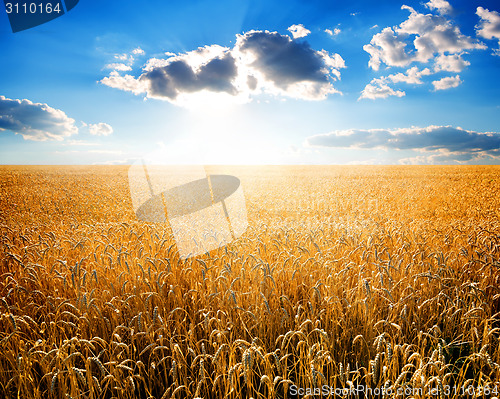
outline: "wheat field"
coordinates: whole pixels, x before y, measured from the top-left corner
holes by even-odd
[[[390,166],[368,167],[313,166],[209,167],[211,173],[227,173],[240,177],[245,195],[249,222],[248,231],[230,244],[204,255],[180,260],[168,225],[138,222],[132,210],[125,166],[1,166],[0,171],[0,398],[271,398],[342,397],[427,398],[500,397],[500,166]]]

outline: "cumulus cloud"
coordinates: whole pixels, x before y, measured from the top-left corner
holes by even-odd
[[[401,8],[411,13],[406,20],[394,27],[387,27],[373,36],[369,44],[362,47],[370,54],[369,65],[373,70],[379,70],[382,65],[389,67],[407,67],[414,62],[430,66],[420,71],[415,67],[409,68],[405,74],[401,73],[378,78],[371,81],[364,89],[360,98],[385,98],[389,96],[401,96],[406,93],[396,89],[390,84],[398,83],[423,84],[421,77],[440,72],[460,72],[471,63],[462,58],[468,51],[478,49],[486,49],[485,45],[477,40],[463,34],[460,30],[446,14],[450,14],[454,10],[446,0],[432,0],[424,4],[427,8],[437,13],[421,13],[404,4]],[[435,90],[442,90],[458,86],[462,81],[455,76],[441,79],[433,82]]]
[[[107,136],[112,134],[113,132],[113,128],[109,124],[100,122],[102,123],[93,124],[89,124],[88,127],[89,132],[91,135],[102,136]]]
[[[53,108],[44,103],[35,103],[26,99],[10,99],[0,95],[0,131],[10,131],[16,134],[22,135],[25,140],[42,141],[54,140],[61,141],[73,135],[78,134],[79,130],[75,124],[75,120],[69,117],[61,110]],[[105,136],[113,133],[113,128],[107,123],[88,124],[81,122],[85,132],[95,135]],[[62,145],[98,145],[95,143],[90,143],[79,140],[68,140]]]
[[[416,51],[413,57],[413,61],[426,62],[432,59],[435,54],[439,54],[450,53],[448,54],[460,53],[466,50],[481,49],[487,48],[483,44],[461,33],[459,28],[449,20],[442,16],[438,16],[431,14],[422,14],[407,6],[402,7],[410,11],[410,15],[408,19],[401,24],[397,30],[398,34],[407,35],[415,35],[413,42]]]
[[[493,39],[498,40],[499,44],[499,49],[495,50],[494,54],[500,55],[500,14],[495,11],[490,11],[482,7],[478,7],[476,13],[481,19],[479,24],[476,28],[476,34],[486,39],[494,40]]]
[[[457,87],[462,83],[462,81],[459,76],[460,75],[457,75],[453,77],[445,77],[439,80],[435,81],[432,82],[435,91],[440,90],[444,90]]]
[[[191,93],[206,90],[214,92],[225,92],[229,94],[235,95],[237,90],[233,82],[237,75],[236,61],[228,51],[223,50],[220,54],[210,59],[205,63],[198,65],[194,68],[186,57],[171,57],[165,65],[156,66],[150,66],[138,79],[139,83],[144,83],[149,97],[156,98],[167,98],[173,100],[177,98],[180,93]],[[194,53],[195,59],[198,54]]]
[[[369,66],[374,70],[379,70],[381,63],[384,63],[389,66],[405,66],[412,62],[412,57],[407,53],[406,48],[407,44],[397,36],[391,27],[386,27],[379,33],[375,34],[371,40],[370,44],[363,46],[363,49],[370,54]]]
[[[406,73],[402,73],[392,74],[385,77],[377,78],[373,79],[363,90],[359,99],[365,98],[370,99],[385,98],[392,96],[403,97],[406,93],[400,90],[395,90],[389,86],[389,82],[396,83],[403,83],[417,85],[423,84],[422,77],[431,74],[431,71],[427,68],[420,70],[416,66],[407,70]]]
[[[443,14],[447,14],[452,13],[453,9],[449,2],[445,0],[430,0],[429,2],[425,3],[425,6],[431,10],[436,10],[438,13]]]
[[[435,60],[434,70],[437,72],[441,71],[456,72],[460,72],[471,64],[462,58],[461,54],[454,54],[450,55],[440,54]]]
[[[319,51],[313,50],[307,42],[297,42],[276,32],[253,31],[238,37],[236,45],[238,53],[245,59],[250,61],[247,65],[255,75],[260,76],[264,86],[272,86],[280,90],[282,94],[312,99],[323,98],[328,94],[336,91],[330,83],[330,79],[336,80],[340,75],[339,69],[345,68],[344,60],[337,54],[330,56],[325,50]]]
[[[295,24],[291,26],[287,29],[287,30],[291,32],[294,39],[301,38],[305,37],[311,33],[311,31],[307,29],[301,24]]]
[[[363,47],[370,55],[369,67],[377,71],[382,63],[391,66],[403,67],[415,62],[428,63],[435,55],[450,54],[459,54],[467,50],[480,49],[486,48],[483,44],[461,33],[459,28],[452,23],[452,21],[441,15],[427,14],[420,13],[411,7],[403,5],[402,9],[410,11],[410,16],[398,26],[393,28],[388,27],[372,37],[371,43]]]
[[[78,129],[75,125],[75,120],[67,116],[63,111],[53,108],[46,104],[42,103],[34,103],[29,100],[10,99],[0,95],[0,131],[10,131],[22,135],[25,140],[43,141],[50,140],[60,140],[78,133]]]
[[[336,131],[326,134],[316,135],[308,138],[306,142],[307,146],[364,149],[405,150],[412,150],[428,153],[424,156],[449,154],[452,158],[466,160],[488,158],[500,159],[500,132],[478,132],[466,130],[458,127],[446,126],[429,126],[424,128],[414,127],[388,130],[382,129],[358,130],[348,130]]]
[[[328,94],[337,92],[332,83],[340,78],[340,69],[345,68],[345,63],[340,55],[312,49],[306,41],[298,42],[286,35],[282,35],[276,32],[260,31],[252,31],[237,36],[233,49],[216,45],[207,46],[182,54],[168,54],[166,58],[151,58],[146,63],[138,77],[127,74],[123,76],[117,71],[113,71],[106,77],[101,80],[101,84],[138,94],[143,94],[147,97],[167,100],[180,105],[185,97],[199,92],[221,93],[234,97],[245,98],[261,92],[297,98],[316,100],[325,98]]]

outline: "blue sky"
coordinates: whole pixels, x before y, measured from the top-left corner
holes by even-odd
[[[0,164],[124,164],[160,148],[171,163],[250,164],[498,164],[500,159],[500,6],[495,1],[357,1],[349,2],[315,1],[117,1],[103,2],[82,0],[73,10],[49,23],[13,34],[3,5],[0,14]]]

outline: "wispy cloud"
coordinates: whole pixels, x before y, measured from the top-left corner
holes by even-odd
[[[337,27],[332,30],[330,29],[325,29],[324,32],[333,37],[341,33],[341,29]]]
[[[117,72],[122,72],[131,71],[133,65],[136,60],[136,57],[139,57],[145,55],[145,51],[142,48],[138,47],[134,49],[129,53],[114,54],[114,59],[120,62],[112,62],[105,65],[103,69],[110,69]]]
[[[127,158],[125,159],[119,159],[104,161],[92,163],[95,165],[131,165],[139,159],[137,158]]]
[[[90,142],[89,142],[82,140],[68,140],[62,145],[71,146],[97,146],[101,145],[100,143]]]
[[[121,63],[111,63],[106,65],[105,64],[105,69],[110,69],[118,71],[128,71],[132,70],[132,66]]]
[[[111,154],[120,155],[125,153],[121,150],[61,150],[63,151],[59,150],[58,151],[54,151],[55,154]]]
[[[378,78],[374,78],[363,90],[359,99],[367,98],[370,99],[385,98],[392,96],[403,97],[406,93],[400,90],[395,90],[389,86],[389,82],[396,83],[403,83],[415,85],[419,85],[423,84],[422,77],[431,74],[431,71],[427,68],[420,70],[416,66],[409,69],[404,73],[392,74],[386,77]]]

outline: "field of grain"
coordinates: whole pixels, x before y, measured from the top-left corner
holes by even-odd
[[[500,397],[500,167],[459,166],[409,167],[210,167],[210,171],[239,176],[245,193],[249,222],[248,231],[229,245],[202,256],[180,261],[168,225],[140,223],[133,213],[127,179],[127,167],[26,167],[2,166],[0,174],[0,398],[257,398],[332,397]]]

